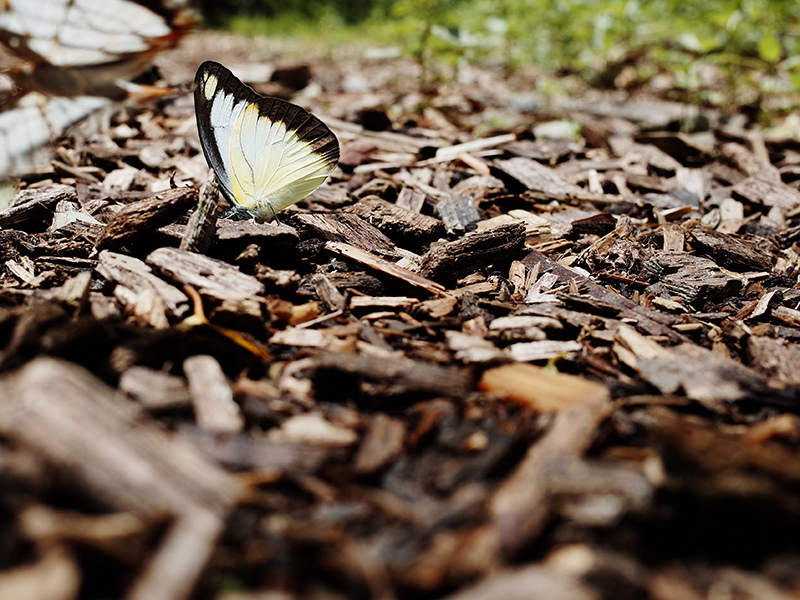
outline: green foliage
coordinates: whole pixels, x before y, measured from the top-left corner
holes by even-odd
[[[698,101],[738,102],[742,93],[749,96],[800,90],[800,3],[795,0],[534,0],[370,0],[358,3],[351,0],[204,0],[215,7],[215,19],[224,12],[238,28],[254,22],[251,15],[262,15],[282,25],[287,17],[313,23],[319,34],[349,28],[359,37],[400,46],[420,63],[427,78],[442,64],[456,68],[465,62],[492,61],[510,70],[521,64],[535,64],[582,74],[589,81],[602,85],[613,84],[623,68],[629,69],[627,75],[642,83],[659,74],[670,74],[676,87]]]

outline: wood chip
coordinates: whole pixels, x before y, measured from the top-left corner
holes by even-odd
[[[345,209],[358,215],[377,228],[400,246],[412,248],[419,247],[434,240],[443,235],[445,231],[443,223],[438,219],[403,208],[399,200],[397,204],[393,204],[384,200],[377,196],[366,196],[357,203]]]
[[[331,448],[351,446],[356,443],[358,436],[353,430],[337,426],[329,422],[319,413],[311,413],[292,417],[283,423],[279,430],[271,432],[270,436],[271,440],[299,443]]]
[[[588,449],[596,435],[599,424],[611,412],[610,395],[604,386],[578,378],[556,373],[548,373],[543,376],[543,370],[529,365],[509,365],[515,370],[511,375],[517,383],[544,381],[553,386],[551,391],[573,408],[564,410],[557,410],[551,425],[540,440],[530,446],[525,456],[515,469],[500,485],[494,493],[490,503],[491,531],[506,556],[513,556],[525,547],[528,542],[536,537],[544,526],[552,508],[544,479],[549,463],[558,458],[580,456]],[[532,389],[513,388],[510,392],[528,401],[532,396]],[[496,369],[489,379],[498,379],[492,386],[501,390],[505,384]],[[578,393],[578,401],[571,396],[563,396],[572,385]],[[553,401],[542,395],[546,404],[552,407]]]
[[[467,231],[468,227],[482,218],[481,214],[478,210],[473,197],[465,194],[460,196],[452,196],[444,198],[438,201],[435,206],[435,210],[444,225],[448,234],[453,235],[462,235]]]
[[[363,250],[390,259],[395,259],[399,258],[393,243],[379,230],[371,225],[357,214],[343,213],[315,213],[305,214],[301,213],[293,216],[293,221],[314,232],[314,234],[325,240],[337,242],[344,242]]]
[[[177,188],[166,191],[152,198],[134,203],[127,206],[114,215],[109,221],[97,242],[98,248],[118,248],[154,231],[160,227],[172,222],[180,216],[184,214],[197,203],[198,193],[195,188]]]
[[[182,378],[162,372],[139,366],[133,366],[125,371],[120,378],[119,385],[119,390],[141,404],[144,408],[154,410],[185,408],[191,407],[191,397],[186,383]]]
[[[0,213],[0,227],[9,229],[14,228],[25,230],[42,231],[46,228],[45,223],[49,221],[55,207],[61,201],[77,202],[77,195],[73,187],[62,185],[52,185],[47,187],[23,190],[17,194],[11,207]]]
[[[217,202],[219,194],[219,190],[216,179],[209,179],[200,190],[197,207],[188,221],[179,249],[205,254],[213,241],[219,210]]]
[[[355,457],[355,469],[358,473],[365,474],[374,473],[382,469],[402,451],[406,428],[403,421],[390,417],[383,413],[379,413],[372,419],[369,428]]]
[[[447,292],[442,285],[399,266],[343,242],[326,242],[326,248],[336,253],[358,262],[375,270],[391,276],[411,286],[421,288],[435,295],[443,295]]]
[[[264,285],[254,277],[243,273],[236,267],[228,263],[183,250],[165,247],[153,251],[146,259],[147,263],[155,268],[165,276],[184,285],[190,285],[201,290],[206,289],[234,293],[244,296],[264,294]]]
[[[481,389],[499,398],[520,403],[533,410],[542,411],[554,411],[567,410],[586,403],[610,401],[610,393],[605,386],[588,380],[547,370],[543,368],[521,363],[513,363],[485,371],[479,383]]]
[[[734,196],[753,204],[759,204],[769,207],[777,206],[789,211],[800,207],[800,192],[782,183],[756,177],[750,177],[734,185],[731,191]]]
[[[420,275],[436,280],[450,282],[484,267],[492,266],[498,262],[512,259],[522,250],[525,240],[525,227],[520,223],[512,223],[498,227],[470,233],[457,240],[433,246],[421,259]]]
[[[466,394],[470,383],[469,375],[459,370],[441,367],[434,364],[408,360],[386,360],[382,358],[355,355],[345,356],[329,353],[322,353],[314,358],[314,367],[318,374],[333,371],[342,375],[358,377],[371,381],[385,381],[391,385],[395,393],[402,393],[410,391],[417,391],[458,398]]]
[[[144,262],[132,257],[108,251],[102,251],[99,256],[97,272],[108,280],[115,282],[127,289],[133,296],[129,302],[136,302],[136,297],[147,298],[159,297],[163,303],[164,309],[174,316],[181,317],[189,308],[188,304],[189,298],[183,292],[155,276],[150,268]]]
[[[0,379],[4,401],[0,407],[3,435],[35,448],[52,463],[118,510],[132,510],[144,516],[166,512],[179,518],[128,595],[133,600],[171,600],[188,598],[211,554],[229,509],[241,491],[235,480],[181,441],[170,437],[159,427],[144,424],[132,405],[82,368],[47,358],[41,358]]]
[[[231,387],[220,366],[214,357],[206,355],[197,355],[186,359],[183,363],[183,369],[187,379],[198,426],[205,429],[224,432],[240,432],[244,426],[244,420],[238,405],[234,402]]]

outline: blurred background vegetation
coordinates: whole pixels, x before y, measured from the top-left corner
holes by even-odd
[[[418,59],[426,74],[434,73],[436,65],[456,66],[466,63],[491,63],[511,73],[518,67],[531,64],[565,73],[577,74],[595,86],[634,89],[641,87],[668,90],[683,100],[720,105],[759,104],[768,96],[794,97],[800,88],[800,1],[791,0],[361,0],[201,0],[201,9],[209,26],[229,28],[242,33],[323,38],[338,42],[349,40],[395,48]]]

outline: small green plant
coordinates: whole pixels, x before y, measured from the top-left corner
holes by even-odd
[[[253,25],[269,20],[268,31],[300,31],[304,21],[317,36],[350,37],[397,45],[420,64],[421,82],[429,84],[445,65],[455,72],[464,62],[500,61],[508,73],[520,65],[532,64],[582,75],[590,84],[619,85],[618,75],[625,69],[626,79],[642,85],[659,75],[671,78],[675,90],[689,101],[735,104],[765,95],[794,93],[800,90],[800,3],[795,0],[618,0],[371,0],[363,4],[344,0],[315,1],[309,0],[224,0],[213,5],[218,9],[232,3],[240,17],[226,21],[239,28],[254,29]],[[252,18],[253,13],[263,15],[261,20]]]

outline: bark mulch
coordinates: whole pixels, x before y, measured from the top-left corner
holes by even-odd
[[[59,144],[52,166],[25,177],[11,207],[0,214],[0,599],[259,599],[678,599],[725,598],[791,599],[800,597],[800,261],[800,144],[747,126],[741,118],[655,100],[558,100],[532,106],[523,93],[477,69],[484,79],[416,95],[368,76],[339,85],[328,72],[324,92],[303,101],[334,129],[342,145],[342,163],[323,187],[271,224],[222,220],[195,130],[190,95],[151,109],[123,109],[98,132],[75,135]],[[293,90],[274,78],[260,87],[288,97]]]

